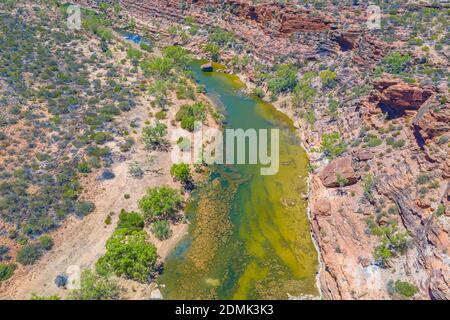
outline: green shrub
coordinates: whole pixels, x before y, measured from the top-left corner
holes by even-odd
[[[140,213],[134,212],[128,212],[122,209],[119,215],[119,221],[117,226],[117,230],[124,230],[124,232],[129,233],[142,230],[144,227],[144,220]]]
[[[4,245],[0,245],[0,262],[2,261],[6,261],[11,259],[11,256],[9,255],[10,249],[8,246]]]
[[[82,162],[77,165],[78,172],[79,171],[81,173],[90,173],[91,171],[89,164],[90,163],[84,162]]]
[[[13,274],[17,266],[14,264],[8,264],[0,263],[0,282],[4,281],[10,278]]]
[[[105,220],[104,223],[107,225],[111,225],[112,221],[111,215],[108,215]]]
[[[155,114],[155,118],[159,120],[163,120],[167,118],[167,113],[164,111],[160,111]]]
[[[44,250],[51,250],[54,244],[54,242],[51,236],[47,235],[44,235],[39,238],[39,243]]]
[[[195,128],[195,121],[203,122],[206,118],[206,108],[204,104],[200,102],[190,105],[185,105],[181,106],[179,110],[176,114],[175,119],[181,123],[181,127],[186,130],[193,132]]]
[[[375,248],[374,255],[374,259],[383,266],[386,265],[386,264],[392,256],[392,252],[389,249],[387,240],[383,240],[381,244]]]
[[[144,75],[148,77],[153,75],[162,78],[167,78],[170,74],[171,70],[173,66],[173,62],[169,58],[163,57],[165,58],[158,57],[151,60],[142,62],[141,65],[140,65],[144,73]]]
[[[181,209],[183,202],[182,197],[178,191],[174,189],[169,187],[163,186],[164,187],[149,188],[146,195],[138,201],[139,207],[146,218],[157,218],[166,219],[175,218],[177,213]]]
[[[436,210],[435,213],[435,215],[439,217],[440,216],[442,216],[445,212],[445,206],[443,204],[439,204],[439,205]]]
[[[221,28],[217,27],[213,29],[213,30],[209,35],[208,40],[213,43],[221,47],[225,47],[235,42],[235,34],[231,31],[227,31]]]
[[[401,53],[397,52],[393,52],[387,56],[383,59],[383,62],[386,66],[387,72],[394,74],[399,74],[404,71],[406,70],[407,66],[411,59],[411,56],[407,53],[403,55]]]
[[[121,152],[125,152],[130,151],[135,142],[133,138],[127,138],[125,142],[121,144],[120,145],[120,150]]]
[[[337,132],[333,132],[328,134],[327,133],[322,135],[322,140],[321,144],[320,151],[324,153],[327,158],[332,159],[333,159],[339,156],[343,153],[345,152],[347,147],[345,143],[341,138],[339,133]]]
[[[140,60],[142,57],[142,52],[138,49],[132,48],[134,47],[129,47],[127,50],[127,58],[133,60]]]
[[[335,82],[337,75],[336,73],[330,70],[324,70],[319,73],[319,75],[323,86],[327,87],[331,87]]]
[[[376,137],[372,137],[372,139],[371,137],[367,143],[368,146],[371,147],[376,147],[382,144],[383,142],[380,138]]]
[[[165,240],[169,238],[170,238],[171,234],[170,225],[168,221],[164,220],[159,220],[161,221],[155,221],[152,225],[152,231],[159,240]]]
[[[397,280],[396,282],[395,280],[395,285],[394,287],[396,292],[398,293],[405,298],[412,298],[418,291],[417,287],[405,281],[403,281]]]
[[[95,210],[95,205],[93,202],[87,201],[84,201],[76,203],[75,208],[75,213],[80,216],[85,216]]]
[[[91,139],[95,141],[98,144],[103,144],[107,142],[108,141],[112,140],[112,137],[110,133],[106,132],[96,132],[91,135]]]
[[[268,81],[268,88],[272,93],[277,94],[284,92],[289,92],[293,90],[297,83],[297,73],[298,69],[292,64],[291,63],[287,64],[279,65],[275,73],[275,76]]]
[[[169,46],[165,48],[164,47],[163,52],[164,56],[169,59],[172,60],[173,64],[181,68],[186,68],[189,63],[190,63],[191,59],[189,53],[189,51],[179,46]]]
[[[84,270],[81,275],[80,288],[72,291],[69,296],[69,299],[78,300],[115,300],[120,298],[121,288],[117,284],[117,283],[105,277],[101,276],[90,270]]]
[[[152,126],[143,128],[142,134],[142,138],[146,148],[156,150],[154,149],[164,148],[167,143],[167,139],[166,141],[165,137],[167,134],[167,127],[165,124],[157,122],[155,126]]]
[[[114,37],[112,31],[108,28],[102,27],[98,27],[95,32],[103,41],[111,41]]]
[[[140,163],[136,161],[134,161],[130,163],[128,169],[128,174],[132,177],[137,179],[141,179],[144,175],[144,171],[141,167]]]
[[[178,181],[179,181],[184,184],[188,184],[192,182],[192,178],[189,164],[181,163],[179,164],[173,164],[170,170],[171,175]]]
[[[301,79],[294,88],[292,96],[292,104],[296,107],[303,107],[306,103],[310,103],[313,99],[317,93],[315,89],[311,85],[313,79],[317,74],[313,72],[306,72]]]
[[[419,185],[428,183],[430,181],[430,177],[426,173],[422,173],[418,175],[416,179],[416,183],[419,184]]]
[[[255,88],[252,93],[254,95],[259,98],[263,98],[265,95],[264,91],[260,88]]]
[[[62,298],[57,295],[44,296],[40,296],[34,293],[32,293],[30,300],[62,300],[60,299]]]
[[[150,52],[154,49],[152,47],[149,43],[143,42],[140,43],[140,48],[145,51]]]
[[[96,265],[97,271],[102,275],[112,272],[118,276],[123,276],[144,283],[148,283],[157,258],[156,249],[154,245],[146,241],[146,235],[144,231],[134,231],[130,233],[126,233],[121,230],[117,230],[111,238],[107,242],[106,247],[107,253],[99,259]]]
[[[104,147],[104,148],[93,146],[89,146],[86,150],[87,154],[90,156],[99,157],[103,157],[109,155],[111,151],[108,147]]]
[[[35,263],[43,254],[43,249],[39,243],[35,243],[33,244],[29,244],[22,247],[18,252],[16,258],[16,260],[20,263],[24,265],[31,265]]]

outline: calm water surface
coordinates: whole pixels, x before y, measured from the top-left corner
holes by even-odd
[[[188,234],[172,253],[165,263],[165,270],[158,282],[164,285],[162,293],[165,299],[287,299],[287,295],[318,294],[315,282],[315,275],[318,267],[317,254],[311,239],[309,223],[306,211],[307,205],[301,195],[306,193],[307,157],[296,136],[290,119],[260,99],[243,93],[245,86],[236,76],[218,72],[205,73],[200,71],[199,64],[193,64],[196,81],[203,85],[216,106],[225,113],[228,128],[280,129],[280,168],[278,174],[273,176],[261,176],[259,167],[254,165],[218,165],[213,168],[206,183],[200,186],[192,196],[186,212],[191,222]]]

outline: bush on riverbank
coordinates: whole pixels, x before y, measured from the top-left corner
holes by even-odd
[[[96,268],[97,272],[101,275],[107,275],[113,273],[118,276],[124,276],[142,283],[148,282],[156,262],[157,256],[155,246],[146,240],[146,235],[144,231],[135,231],[129,232],[128,230],[118,229],[114,234],[107,242],[106,246],[107,252],[97,261]]]
[[[150,219],[176,219],[177,213],[181,209],[183,202],[182,198],[179,191],[169,187],[163,186],[164,187],[149,188],[146,195],[138,201],[139,207],[143,214],[145,218]]]
[[[69,295],[69,299],[76,300],[115,300],[120,298],[121,289],[116,282],[108,278],[101,276],[90,270],[84,270],[81,275],[81,285],[80,289],[73,290]],[[40,299],[32,299],[35,300],[42,300]],[[50,299],[53,300],[60,300],[58,299]]]

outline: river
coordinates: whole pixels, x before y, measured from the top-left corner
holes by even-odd
[[[197,63],[192,68],[197,82],[205,86],[207,94],[225,116],[227,128],[280,129],[280,167],[278,173],[272,176],[261,176],[259,165],[217,165],[213,167],[206,182],[201,184],[192,195],[186,210],[190,225],[188,234],[166,260],[164,271],[158,280],[164,299],[287,299],[289,295],[318,295],[316,284],[316,274],[318,267],[317,253],[311,238],[309,221],[307,215],[307,204],[302,195],[307,193],[307,157],[296,134],[291,120],[271,105],[256,97],[243,93],[245,86],[237,76],[219,72],[202,72]]]

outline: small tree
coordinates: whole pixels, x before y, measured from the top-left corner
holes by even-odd
[[[383,239],[381,244],[376,247],[374,253],[374,257],[375,261],[383,267],[385,267],[389,260],[392,256],[392,253],[389,249],[389,242],[387,239]]]
[[[170,187],[162,186],[164,187],[150,188],[147,190],[147,194],[139,200],[139,207],[143,213],[146,218],[150,218],[171,219],[175,218],[177,213],[181,207],[183,202],[180,193],[176,190]]]
[[[363,182],[363,188],[364,196],[369,199],[372,197],[372,190],[375,184],[375,180],[373,174],[368,174],[364,177]]]
[[[156,249],[154,245],[146,241],[146,235],[144,231],[134,231],[130,233],[123,230],[117,230],[113,236],[107,242],[106,247],[107,253],[97,261],[96,268],[100,275],[105,275],[112,272],[118,276],[123,276],[144,283],[148,282],[157,259]]]
[[[164,48],[163,52],[165,57],[172,60],[173,62],[177,67],[184,68],[188,65],[191,59],[188,50],[185,49],[179,46],[169,46],[165,48]]]
[[[173,164],[170,171],[172,176],[175,180],[180,181],[188,190],[193,184],[193,180],[191,174],[190,167],[189,165],[184,163],[179,163],[181,164]]]
[[[274,77],[268,81],[268,86],[269,90],[275,94],[278,94],[284,92],[289,92],[293,90],[297,83],[297,73],[298,69],[291,63],[279,65],[276,72]]]
[[[384,58],[383,61],[386,66],[387,72],[394,74],[399,74],[404,71],[405,71],[411,59],[411,56],[407,53],[403,55],[399,52],[393,52]]]
[[[142,136],[143,141],[146,147],[146,148],[154,150],[158,149],[162,149],[166,147],[167,145],[167,139],[166,141],[165,137],[167,134],[167,127],[165,124],[157,122],[155,126],[151,127],[146,127],[143,129]]]

